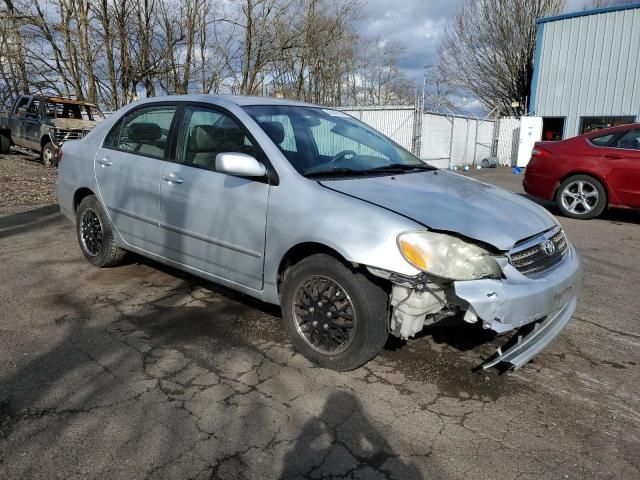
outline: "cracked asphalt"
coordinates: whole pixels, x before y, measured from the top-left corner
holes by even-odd
[[[516,372],[474,371],[502,341],[470,327],[432,327],[409,342],[390,341],[381,356],[355,372],[339,373],[314,367],[290,348],[278,309],[133,255],[126,266],[103,270],[94,269],[82,258],[72,225],[52,205],[0,216],[0,478],[163,478],[170,479],[249,478],[254,479],[325,478],[391,479],[640,478],[640,308],[640,213],[611,212],[601,219],[582,222],[560,218],[585,260],[585,282],[574,319],[556,341],[533,362]],[[521,192],[521,177],[502,169],[471,173],[478,178]]]

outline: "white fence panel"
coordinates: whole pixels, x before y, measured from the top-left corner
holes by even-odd
[[[471,165],[473,162],[473,158],[475,147],[475,141],[478,121],[474,119],[467,118],[469,128],[468,128],[466,137],[461,141],[466,142],[463,159],[463,165]]]
[[[420,157],[437,167],[446,168],[451,166],[480,165],[483,159],[491,157],[493,152],[501,165],[511,165],[517,152],[517,138],[519,126],[519,119],[514,117],[501,118],[496,124],[493,120],[482,120],[469,117],[453,116],[427,112],[422,115],[422,123],[420,131]],[[346,107],[341,109],[366,123],[411,151],[412,147],[416,112],[412,106],[388,106],[384,107]],[[497,143],[493,144],[497,137]]]
[[[519,135],[520,119],[517,117],[504,117],[498,120],[498,140],[496,156],[500,165],[505,165],[509,166],[514,165],[517,154]]]
[[[421,158],[428,161],[433,165],[440,168],[447,168],[449,165],[449,153],[451,141],[451,119],[443,115],[425,113],[422,118],[421,135]]]
[[[340,109],[357,118],[392,139],[410,152],[412,148],[413,132],[413,127],[415,119],[415,110],[413,106],[387,107],[356,107]]]
[[[461,166],[465,164],[464,158],[465,156],[465,140],[467,137],[468,121],[466,118],[454,117],[453,140],[451,147],[451,157],[450,166]]]
[[[472,156],[472,164],[477,165],[481,165],[483,159],[487,159],[491,156],[493,136],[494,134],[494,121],[476,121],[478,131],[477,140],[475,144],[475,156]]]

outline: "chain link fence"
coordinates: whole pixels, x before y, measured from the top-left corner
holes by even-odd
[[[519,118],[507,117],[497,119],[445,114],[433,112],[421,112],[418,106],[374,106],[372,107],[343,107],[342,110],[376,129],[421,158],[440,168],[448,168],[480,165],[487,166],[492,163],[503,165],[513,165],[517,151],[519,128]]]

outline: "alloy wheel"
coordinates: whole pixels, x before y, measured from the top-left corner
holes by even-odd
[[[89,255],[94,257],[99,255],[101,253],[103,245],[103,228],[98,214],[93,210],[88,208],[83,212],[81,217],[80,234],[82,245],[84,249]]]
[[[569,212],[576,215],[584,215],[590,213],[597,205],[599,198],[599,194],[597,188],[592,184],[583,180],[577,180],[567,184],[561,193],[561,201],[564,208]]]
[[[296,328],[299,334],[309,346],[318,352],[327,355],[336,355],[346,350],[352,343],[355,335],[356,321],[355,309],[350,298],[343,288],[336,282],[326,277],[320,276],[313,276],[297,287],[293,297],[293,309]]]

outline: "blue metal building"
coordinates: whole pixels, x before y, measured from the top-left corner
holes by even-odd
[[[570,137],[596,129],[620,124],[640,121],[640,3],[566,14],[539,19],[531,99],[529,103],[530,114],[543,118],[543,140],[553,140]]]

